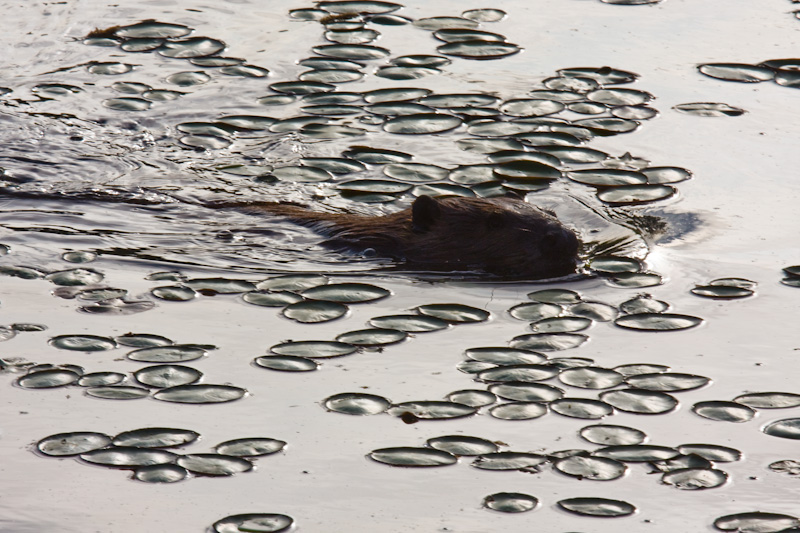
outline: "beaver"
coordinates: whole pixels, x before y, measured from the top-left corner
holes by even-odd
[[[401,262],[414,269],[429,271],[481,272],[508,279],[543,279],[563,276],[575,272],[578,257],[579,241],[574,232],[566,227],[551,213],[513,197],[484,198],[419,196],[409,209],[382,216],[366,216],[343,213],[317,212],[296,204],[261,202],[218,202],[208,206],[215,208],[234,208],[253,213],[266,213],[282,216],[295,223],[309,227],[328,238],[324,244],[333,248],[369,252]]]

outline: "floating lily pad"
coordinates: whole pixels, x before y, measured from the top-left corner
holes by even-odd
[[[126,446],[142,448],[158,448],[177,447],[192,443],[198,439],[200,434],[194,431],[182,429],[157,427],[155,428],[145,428],[123,432],[117,435],[113,439],[114,446]]]
[[[462,304],[428,304],[417,307],[417,309],[421,314],[438,318],[453,323],[464,323],[481,322],[487,320],[491,314],[487,311]]]
[[[162,389],[153,394],[153,398],[158,400],[177,403],[194,404],[206,404],[228,402],[238,400],[245,396],[247,391],[241,388],[229,385],[209,385],[211,384],[199,385],[190,384],[171,387]]]
[[[186,469],[177,465],[171,464],[157,464],[137,467],[134,471],[133,478],[139,481],[150,483],[172,483],[184,480],[188,474]]]
[[[563,397],[564,391],[556,387],[547,384],[524,382],[511,381],[507,382],[496,383],[489,386],[489,391],[501,398],[514,401],[547,403]]]
[[[616,187],[624,185],[635,185],[647,183],[647,176],[640,172],[627,170],[608,168],[602,169],[585,169],[568,172],[567,176],[572,180],[582,184],[597,187]]]
[[[46,275],[45,278],[56,285],[63,286],[78,286],[96,284],[102,281],[105,276],[101,273],[94,270],[79,268],[54,272]]]
[[[540,454],[508,451],[483,454],[477,457],[470,465],[483,470],[517,470],[538,472],[538,467],[548,461],[546,456]]]
[[[278,371],[293,372],[300,372],[313,371],[319,369],[319,364],[309,358],[287,355],[272,355],[257,357],[253,362],[260,367]]]
[[[497,22],[504,19],[507,15],[506,12],[500,9],[490,8],[482,8],[480,9],[471,9],[463,12],[461,17],[478,22]]]
[[[130,467],[174,463],[177,457],[177,454],[164,450],[122,446],[113,446],[107,448],[91,450],[80,455],[80,459],[86,462],[102,466],[117,467]]]
[[[16,384],[22,388],[31,389],[52,388],[66,386],[76,383],[80,376],[78,373],[62,368],[54,368],[31,372],[17,379]]]
[[[632,514],[636,511],[636,507],[626,501],[591,497],[593,498],[573,498],[557,501],[558,507],[571,513],[583,516],[604,517],[617,517],[628,516]]]
[[[503,366],[508,365],[531,364],[537,364],[544,363],[548,358],[542,354],[528,350],[500,347],[481,347],[467,349],[464,354],[470,359]]]
[[[635,445],[643,443],[647,437],[645,433],[637,429],[624,426],[612,425],[593,425],[582,428],[579,433],[582,438],[592,443],[606,446],[619,445]]]
[[[755,291],[749,288],[731,285],[717,284],[710,284],[706,285],[696,285],[690,292],[698,296],[716,299],[735,299],[744,298],[754,295]]]
[[[600,457],[585,457],[577,455],[576,456],[568,457],[555,461],[553,466],[558,471],[566,475],[578,478],[599,481],[607,481],[617,479],[623,476],[627,470],[627,466],[622,462],[612,459]]]
[[[149,20],[130,25],[120,27],[113,32],[115,36],[126,39],[143,38],[177,38],[185,36],[193,32],[192,28],[183,25],[159,22],[154,20]]]
[[[723,516],[716,519],[713,524],[716,529],[723,531],[730,531],[748,533],[775,533],[785,531],[789,532],[793,529],[800,527],[800,519],[796,517],[788,515],[755,511],[739,513]]]
[[[177,464],[192,473],[213,476],[227,476],[251,470],[253,466],[251,462],[241,457],[231,456],[219,454],[206,453],[202,454],[190,454],[177,457]]]
[[[532,292],[527,295],[530,299],[537,302],[560,305],[567,304],[575,304],[581,302],[581,296],[577,292],[565,289],[546,289]]]
[[[788,408],[800,406],[800,394],[781,392],[756,392],[752,393],[743,394],[734,398],[735,402],[754,408],[763,409],[771,409]]]
[[[735,462],[742,459],[742,452],[736,449],[719,445],[707,444],[686,444],[678,446],[678,449],[682,454],[699,456],[709,461],[720,462]]]
[[[605,392],[600,395],[600,399],[619,410],[632,413],[643,414],[662,414],[674,410],[678,404],[678,400],[672,396],[664,392],[635,389],[621,389]]]
[[[0,265],[0,275],[4,275],[13,277],[17,277],[21,279],[40,279],[44,277],[45,273],[39,270],[27,267],[19,266],[10,266]]]
[[[327,358],[343,356],[354,353],[358,348],[354,345],[342,342],[328,341],[299,341],[282,343],[271,347],[270,350],[274,353],[280,355],[286,355],[310,358]]]
[[[703,74],[710,77],[727,81],[744,82],[752,83],[772,80],[775,75],[775,71],[766,67],[740,63],[710,63],[698,65],[698,70]]]
[[[392,178],[408,182],[417,182],[440,181],[447,179],[449,172],[447,169],[435,165],[431,165],[415,163],[393,163],[385,166],[383,169],[384,174]]]
[[[614,320],[618,315],[617,309],[607,304],[600,302],[581,302],[581,303],[570,306],[568,311],[573,315],[579,317],[584,317],[594,321],[603,322],[608,322]]]
[[[531,324],[531,329],[537,333],[553,333],[576,332],[584,330],[592,325],[592,320],[584,317],[565,316],[561,317],[554,317],[541,319]]]
[[[97,386],[89,388],[85,391],[87,396],[105,399],[118,400],[127,400],[140,399],[149,396],[150,391],[146,388],[134,386]]]
[[[704,386],[711,381],[709,378],[697,375],[664,372],[660,373],[640,374],[626,378],[626,382],[633,387],[646,390],[667,392],[693,390]]]
[[[480,40],[463,41],[450,43],[437,47],[437,51],[442,54],[460,57],[467,59],[485,60],[498,59],[518,53],[521,49],[518,45],[511,43]]]
[[[451,324],[436,317],[420,315],[389,315],[370,319],[369,324],[376,328],[386,328],[403,331],[410,333],[414,333],[436,331],[448,328]]]
[[[60,349],[89,352],[96,351],[103,351],[115,348],[117,345],[113,338],[91,335],[61,335],[50,339],[49,344]]]
[[[494,393],[482,390],[469,389],[467,390],[463,390],[455,391],[447,395],[446,399],[451,402],[463,404],[472,407],[481,407],[494,404],[497,400],[497,398]]]
[[[549,303],[525,303],[516,305],[508,310],[511,316],[520,320],[533,321],[555,317],[561,314],[563,309],[560,305]]]
[[[194,37],[185,39],[166,42],[157,52],[161,55],[166,57],[184,59],[211,56],[225,49],[226,46],[224,42],[206,37]]]
[[[343,303],[362,303],[376,301],[388,296],[392,293],[386,289],[373,285],[358,283],[342,283],[338,284],[332,284],[309,288],[303,291],[302,295],[309,299]]]
[[[620,305],[620,310],[624,313],[628,314],[653,313],[651,314],[660,313],[669,309],[669,303],[653,299],[648,296],[638,296],[621,304]]]
[[[395,117],[386,121],[383,126],[385,131],[397,134],[424,134],[439,133],[451,130],[459,126],[463,122],[460,118],[452,115],[435,113],[421,113]]]
[[[118,345],[139,348],[170,345],[174,342],[170,339],[159,335],[128,333],[114,338]]]
[[[514,348],[518,348],[537,351],[555,351],[569,349],[578,347],[588,340],[588,336],[577,333],[536,333],[534,334],[523,335],[512,338],[511,344]]]
[[[529,364],[523,364],[521,365],[509,365],[501,366],[478,373],[478,379],[482,381],[493,382],[535,382],[549,379],[559,374],[560,368],[551,365]]]
[[[220,454],[224,455],[240,457],[258,457],[272,454],[280,451],[285,447],[287,443],[281,440],[269,438],[242,438],[223,442],[214,447],[215,451]]]
[[[597,400],[580,398],[561,398],[551,402],[549,405],[551,410],[556,413],[570,418],[591,419],[599,419],[609,415],[613,414],[613,407],[605,402]]]
[[[583,367],[579,368],[573,368],[565,370],[559,374],[558,379],[563,383],[575,387],[589,389],[605,389],[614,387],[623,382],[624,376],[613,370],[597,367]]]
[[[770,423],[761,430],[768,435],[782,438],[795,439],[800,439],[800,418],[791,418],[774,421]]]
[[[617,445],[609,446],[596,450],[593,455],[601,457],[609,458],[624,462],[643,462],[664,461],[672,459],[676,457],[681,453],[677,450],[671,447],[642,444],[634,445]]]
[[[454,464],[458,461],[457,457],[448,452],[431,448],[399,447],[393,447],[374,450],[367,455],[371,460],[392,466],[413,467],[428,467],[445,466]]]
[[[77,382],[78,385],[84,387],[93,387],[113,385],[119,384],[125,380],[126,375],[118,372],[93,372],[95,373],[83,374]]]
[[[476,413],[478,409],[466,405],[452,402],[440,401],[410,401],[393,405],[389,410],[390,415],[399,417],[410,414],[419,419],[433,420],[440,419],[449,419],[470,416]]]
[[[739,404],[735,402],[721,401],[702,401],[694,404],[691,410],[696,414],[702,417],[717,421],[722,421],[740,423],[746,422],[752,419],[756,414],[755,410],[745,405]]]
[[[481,438],[457,435],[451,436],[444,436],[428,439],[426,443],[429,447],[439,450],[447,452],[456,456],[476,456],[495,452],[499,449],[496,444],[488,440]]]
[[[59,457],[79,455],[94,450],[103,448],[111,444],[111,438],[105,434],[94,432],[71,432],[55,434],[46,437],[37,442],[36,447],[38,451],[45,455]]]
[[[238,294],[255,290],[255,285],[251,282],[244,280],[220,278],[197,278],[186,280],[186,285],[198,292],[209,291],[220,294]]]
[[[195,298],[200,294],[188,287],[182,286],[160,286],[162,287],[157,287],[151,290],[151,294],[157,298],[169,301],[187,301]]]
[[[745,113],[745,110],[722,103],[700,102],[696,103],[678,104],[672,108],[686,114],[703,117],[740,116]]]
[[[700,325],[704,319],[687,315],[667,313],[654,313],[648,312],[631,314],[617,318],[614,323],[618,326],[628,329],[647,331],[676,331],[691,328]]]
[[[282,314],[286,317],[301,323],[318,323],[333,320],[344,316],[348,311],[348,306],[339,303],[323,301],[302,301],[288,305],[283,309]]]
[[[546,403],[535,402],[511,402],[498,405],[489,409],[489,413],[492,417],[504,420],[529,420],[541,417],[547,413],[548,409]]]
[[[145,385],[158,388],[164,388],[195,383],[203,376],[202,372],[191,367],[180,365],[165,364],[149,366],[136,371],[134,375],[139,382]]]
[[[104,75],[118,75],[133,71],[134,65],[116,62],[91,62],[87,68],[88,71],[93,74]]]
[[[293,525],[294,521],[291,517],[283,514],[265,513],[248,513],[228,516],[214,523],[212,527],[215,533],[236,533],[247,532],[276,533],[285,531]],[[305,10],[308,11],[318,11],[316,10]]]
[[[393,329],[383,328],[370,328],[366,329],[353,331],[341,334],[336,337],[336,341],[358,346],[380,346],[400,342],[406,339],[408,335],[408,332]]]
[[[537,150],[548,153],[557,157],[564,163],[573,164],[595,163],[604,161],[609,157],[607,153],[598,150],[585,147],[559,146],[538,146]]]
[[[484,498],[483,502],[483,506],[492,510],[507,513],[514,513],[525,512],[533,510],[538,506],[540,500],[527,494],[502,492],[489,495]]]
[[[414,26],[425,30],[435,31],[447,28],[475,28],[480,24],[476,21],[461,17],[443,16],[437,16],[418,19],[413,22]]]
[[[289,274],[291,275],[278,276],[266,279],[257,283],[256,287],[260,290],[283,291],[294,291],[306,289],[319,286],[328,283],[328,277],[317,274]]]
[[[340,413],[352,415],[372,415],[384,412],[391,406],[391,402],[387,399],[377,395],[362,393],[341,393],[326,398],[323,402],[323,406],[328,410]]]
[[[668,198],[674,195],[677,191],[672,187],[668,185],[654,184],[647,184],[645,185],[624,185],[603,190],[597,193],[598,198],[602,201],[614,205],[632,205],[652,202]]]
[[[204,357],[207,353],[206,349],[193,345],[179,345],[156,346],[154,347],[143,348],[131,351],[126,356],[129,360],[141,362],[160,363],[170,363],[192,361]]]

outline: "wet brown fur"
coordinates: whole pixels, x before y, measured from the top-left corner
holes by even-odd
[[[440,271],[481,271],[509,278],[540,279],[565,275],[575,271],[578,248],[578,238],[552,215],[520,200],[511,198],[484,199],[457,197],[436,198],[424,196],[417,199],[411,208],[388,215],[372,217],[343,213],[316,212],[298,205],[261,202],[217,205],[213,207],[233,207],[252,213],[266,213],[283,216],[329,237],[327,244],[340,249],[362,250],[373,249],[377,255],[402,261],[415,268]]]

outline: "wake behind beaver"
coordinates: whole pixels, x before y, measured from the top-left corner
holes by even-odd
[[[252,213],[267,213],[285,217],[291,221],[311,228],[328,238],[325,244],[334,248],[365,252],[374,251],[374,255],[390,258],[411,268],[430,271],[481,272],[507,279],[543,279],[564,276],[575,272],[578,259],[579,240],[573,231],[566,227],[553,215],[521,200],[508,197],[485,199],[461,197],[439,197],[421,196],[414,201],[412,207],[396,213],[380,216],[365,216],[346,213],[332,213],[313,211],[297,205],[267,202],[217,202],[207,205],[214,208],[235,208]]]

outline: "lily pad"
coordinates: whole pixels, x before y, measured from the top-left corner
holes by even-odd
[[[477,457],[470,465],[474,467],[483,470],[519,470],[533,472],[538,472],[539,466],[547,462],[547,457],[540,454],[508,451],[483,454]]]
[[[609,415],[613,414],[613,407],[605,402],[597,400],[581,398],[568,398],[564,397],[553,401],[549,404],[551,410],[556,413],[570,418],[591,419],[599,419]]]
[[[234,401],[243,398],[247,391],[241,388],[229,385],[213,385],[209,384],[199,385],[190,384],[176,386],[162,389],[153,394],[153,398],[158,400],[177,403],[192,404],[203,404],[220,403]],[[192,469],[182,465],[190,470]]]
[[[555,386],[539,383],[535,383],[516,381],[496,383],[489,386],[489,391],[497,396],[507,400],[527,402],[536,402],[547,403],[558,399],[564,397],[564,391]]]
[[[156,428],[144,428],[123,432],[117,435],[113,439],[114,446],[127,446],[143,448],[160,448],[177,447],[189,444],[197,440],[201,436],[197,432],[183,429],[154,427]]]
[[[412,415],[418,419],[435,420],[459,418],[473,415],[477,412],[476,408],[465,405],[452,402],[440,401],[410,401],[393,405],[389,410],[389,413],[394,416],[400,417],[408,414]]]
[[[304,372],[318,370],[319,364],[309,358],[287,355],[269,355],[255,358],[254,363],[260,367],[278,371],[291,372]]]
[[[493,442],[485,439],[474,437],[458,435],[444,436],[428,439],[426,443],[429,447],[450,453],[456,456],[476,456],[484,454],[493,453],[498,450],[498,446]]]
[[[354,353],[358,348],[354,345],[342,342],[328,341],[293,341],[279,344],[271,347],[269,350],[276,354],[303,357],[314,359],[319,358],[327,358],[343,356]]]
[[[224,455],[240,457],[258,457],[273,454],[282,450],[288,444],[282,440],[267,438],[242,438],[223,442],[213,447],[217,453]]]
[[[323,301],[301,301],[288,305],[283,309],[282,314],[286,317],[301,323],[317,323],[330,321],[344,316],[348,311],[348,306],[339,303]]]
[[[212,476],[229,476],[235,474],[252,470],[253,466],[251,462],[245,458],[220,454],[204,453],[202,454],[191,454],[179,456],[176,461],[178,465],[193,473],[198,474]]]
[[[624,426],[612,425],[604,425],[593,425],[582,428],[579,433],[582,438],[592,443],[606,446],[619,445],[634,445],[641,444],[645,441],[647,437],[645,433],[637,429]]]
[[[387,399],[381,396],[363,393],[340,393],[326,398],[323,402],[323,406],[330,411],[351,415],[372,415],[384,412],[391,406],[391,402]]]
[[[622,462],[612,459],[601,457],[585,457],[577,455],[576,456],[568,457],[555,461],[553,466],[560,473],[583,480],[606,481],[617,479],[623,476],[627,470],[627,466]]]
[[[687,315],[667,313],[657,313],[647,312],[626,315],[618,318],[613,322],[617,325],[624,328],[645,331],[674,331],[686,329],[698,326],[702,323],[703,319],[696,317]]]
[[[539,503],[538,499],[530,495],[519,493],[500,492],[486,496],[483,501],[483,506],[492,510],[507,513],[517,513],[530,511],[535,509]]]
[[[203,373],[194,368],[181,365],[167,364],[144,367],[133,374],[139,382],[150,387],[163,388],[195,383],[202,377]]]
[[[293,525],[294,521],[291,517],[283,514],[265,513],[248,513],[229,516],[215,522],[212,527],[215,533],[239,533],[247,531],[251,532],[272,533],[276,533],[288,530]]]
[[[761,430],[768,435],[782,438],[793,439],[800,439],[800,418],[791,418],[774,421],[768,424]]]
[[[314,300],[318,300],[342,303],[363,303],[376,301],[386,297],[392,293],[389,290],[373,285],[358,283],[341,283],[318,286],[307,289],[302,292],[302,296]]]
[[[591,498],[573,498],[557,501],[558,507],[568,512],[582,516],[603,517],[617,517],[628,516],[636,512],[636,507],[625,501],[593,497]]]
[[[116,400],[126,400],[141,399],[149,396],[150,391],[144,387],[113,385],[111,386],[97,386],[86,389],[86,395],[97,398]]]
[[[91,335],[61,335],[50,339],[49,344],[60,349],[89,352],[98,351],[103,351],[115,348],[117,345],[113,338]]]
[[[46,437],[37,442],[36,447],[38,451],[45,455],[59,457],[79,455],[94,450],[103,448],[111,444],[111,437],[101,433],[93,432],[71,432],[55,434]]]
[[[621,389],[604,392],[600,395],[600,399],[608,403],[618,410],[632,413],[643,414],[662,414],[674,410],[678,404],[678,400],[666,393],[657,391],[634,389]]]
[[[692,408],[693,412],[701,417],[717,421],[740,423],[746,422],[752,419],[756,414],[755,410],[745,405],[734,402],[722,401],[702,401],[694,404]]]
[[[510,402],[501,404],[491,408],[488,413],[493,417],[504,420],[529,420],[541,417],[547,413],[548,409],[546,403],[536,402]]]

